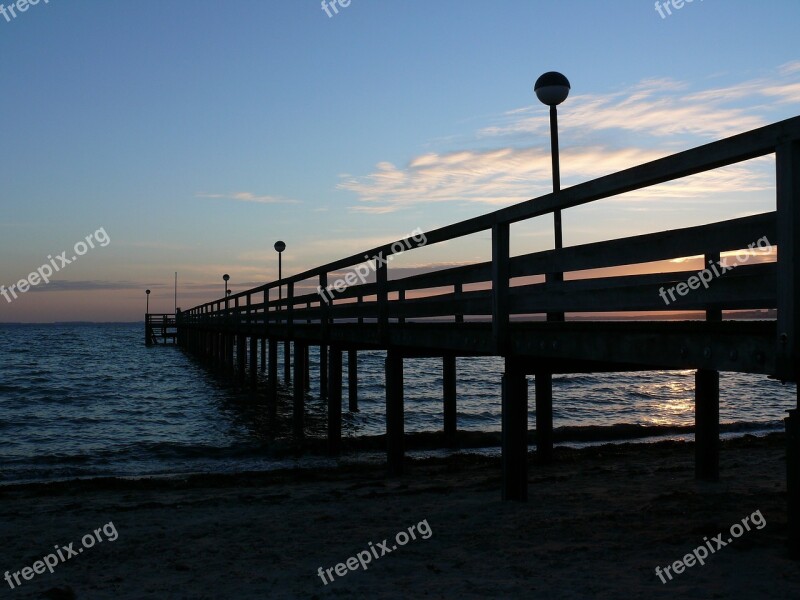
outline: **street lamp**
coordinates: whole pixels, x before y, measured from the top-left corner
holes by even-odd
[[[223,277],[225,289],[225,296],[227,297],[228,294],[227,283],[229,281],[230,277],[228,274],[224,274]]]
[[[560,190],[560,175],[557,114],[557,105],[563,102],[568,96],[570,89],[570,84],[568,80],[563,74],[552,71],[540,76],[535,83],[534,90],[539,100],[550,107],[551,148],[552,164],[553,194],[557,194]],[[557,208],[554,212],[554,239],[555,250],[563,248],[561,210]],[[547,314],[547,321],[564,321],[565,315],[561,312]],[[563,281],[563,273],[559,272],[550,274],[546,277],[546,281],[559,282]]]
[[[569,81],[563,74],[552,71],[540,76],[535,83],[534,90],[539,100],[550,108],[551,149],[552,161],[553,194],[560,191],[560,175],[557,118],[557,111],[556,106],[564,101],[568,96],[570,89]],[[562,249],[561,211],[557,209],[554,213],[555,249]]]
[[[284,341],[284,378],[287,383],[289,382],[291,377],[290,358],[290,341],[288,335]],[[282,252],[286,249],[286,245],[283,241],[279,241],[275,242],[274,247],[279,256],[279,303],[278,310],[281,310],[280,302],[282,301],[282,286],[280,283],[282,279]],[[277,322],[280,323],[280,318]]]
[[[282,253],[286,248],[286,244],[282,241],[278,240],[274,245],[274,249],[278,252],[279,256],[279,283],[282,277]],[[279,284],[279,300],[282,300],[282,286]]]
[[[151,292],[151,290],[150,289],[146,289],[146,314],[149,314],[149,296]]]

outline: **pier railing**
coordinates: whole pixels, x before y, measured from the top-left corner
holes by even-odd
[[[463,320],[465,316],[491,320],[494,350],[501,355],[507,350],[510,318],[550,313],[645,312],[687,310],[707,311],[709,315],[728,309],[777,309],[775,373],[784,379],[796,379],[798,248],[797,240],[800,116],[778,123],[675,154],[483,215],[425,233],[424,244],[419,235],[379,246],[285,278],[194,307],[181,315],[186,324],[246,323],[253,326],[290,328],[297,323],[317,323],[322,334],[333,323],[355,320],[374,323],[385,333],[391,323],[403,323],[408,319],[431,318]],[[775,153],[776,157],[776,211],[699,226],[532,253],[513,257],[509,254],[511,224]],[[689,280],[698,270],[678,272],[579,278],[582,271],[617,267],[703,255],[705,266],[722,252],[742,250],[762,238],[782,248],[779,261],[739,266],[715,279],[712,285],[698,287],[666,304],[661,291]],[[440,243],[491,230],[492,260],[391,280],[387,260],[397,252]],[[334,300],[324,302],[316,288],[326,289],[332,276],[365,263],[365,257],[381,257],[373,268],[375,281],[353,285],[331,294]],[[564,281],[550,279],[530,284],[524,280],[553,273],[565,273]],[[441,288],[452,288],[449,293],[440,294]],[[277,299],[279,285],[285,293]]]
[[[173,343],[177,343],[177,323],[175,314],[151,313],[145,314],[145,341],[147,345]]]

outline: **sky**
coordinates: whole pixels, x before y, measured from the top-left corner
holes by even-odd
[[[223,272],[235,292],[277,279],[276,239],[284,240],[283,271],[287,276],[422,230],[429,230],[548,193],[551,185],[548,108],[537,101],[532,87],[539,74],[556,69],[569,77],[572,92],[558,110],[563,188],[647,161],[800,114],[800,54],[797,43],[800,1],[697,0],[665,6],[650,0],[494,0],[354,0],[327,12],[317,0],[115,0],[41,0],[20,13],[5,1],[0,26],[0,293],[48,264],[54,273],[25,292],[0,296],[0,322],[141,321],[149,288],[151,312],[172,312],[174,272],[178,272],[178,305],[185,309],[223,295]],[[723,220],[775,209],[773,156],[563,212],[565,246]],[[392,266],[390,276],[490,259],[489,233],[405,253]],[[553,248],[551,217],[512,226],[512,255]]]

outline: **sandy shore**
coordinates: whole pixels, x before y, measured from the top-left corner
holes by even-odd
[[[529,503],[504,503],[499,500],[500,466],[496,459],[463,456],[412,462],[405,477],[387,480],[381,467],[344,467],[338,470],[192,477],[180,480],[109,480],[0,488],[0,573],[18,571],[71,542],[77,551],[84,536],[110,522],[119,536],[113,542],[100,530],[103,541],[13,589],[4,581],[4,598],[38,598],[56,586],[71,586],[77,599],[459,598],[797,598],[800,591],[800,562],[790,560],[785,549],[785,464],[782,436],[743,438],[723,444],[721,482],[701,485],[693,480],[693,447],[685,442],[613,446],[580,450],[558,449],[554,465],[531,465]],[[664,584],[655,574],[655,566],[668,566],[721,532],[727,540],[731,526],[758,510],[767,525],[749,531]],[[379,557],[363,568],[336,577],[335,566],[362,551],[369,554],[371,541]],[[396,534],[414,525],[416,537],[383,557],[377,547],[385,538],[389,549],[396,544]],[[335,581],[324,585],[317,568],[332,569]]]

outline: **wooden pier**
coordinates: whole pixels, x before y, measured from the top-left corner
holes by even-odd
[[[173,344],[177,343],[177,324],[174,314],[159,314],[147,313],[145,316],[145,341],[146,345],[151,345],[172,343]]]
[[[406,357],[442,357],[443,379],[443,429],[452,444],[456,434],[456,357],[481,355],[505,357],[505,371],[502,380],[502,496],[510,501],[527,499],[529,375],[533,375],[538,454],[545,460],[552,454],[553,376],[568,373],[696,369],[696,476],[702,480],[716,480],[719,475],[719,371],[754,373],[796,383],[800,330],[800,116],[673,155],[480,216],[356,254],[304,272],[197,306],[176,315],[178,345],[255,381],[257,369],[267,367],[269,401],[276,402],[278,343],[292,348],[293,360],[285,352],[284,379],[293,379],[295,432],[302,436],[309,345],[320,347],[320,388],[327,397],[330,453],[339,453],[341,438],[343,352],[349,353],[349,410],[357,409],[356,359],[358,350],[385,350],[387,458],[391,474],[402,473],[404,465],[403,365]],[[776,156],[776,205],[773,211],[702,225],[515,256],[510,253],[511,225],[604,199],[767,155]],[[491,261],[393,279],[388,261],[392,254],[484,232],[491,232]],[[721,253],[754,249],[760,239],[780,250],[723,271],[703,285],[696,270],[666,273],[646,271],[647,263],[702,255],[704,265],[718,264]],[[787,420],[790,533],[796,548],[800,542],[800,416],[793,410]],[[322,298],[317,290],[365,265],[365,256],[378,258],[368,265],[375,279],[360,284],[354,276]],[[703,319],[661,322],[646,315],[675,310],[699,312]],[[723,310],[769,310],[769,320],[732,320]],[[598,313],[641,313],[640,321],[599,320]],[[593,275],[590,270],[627,267],[638,264],[637,274]],[[674,301],[665,304],[664,293],[674,288]]]

